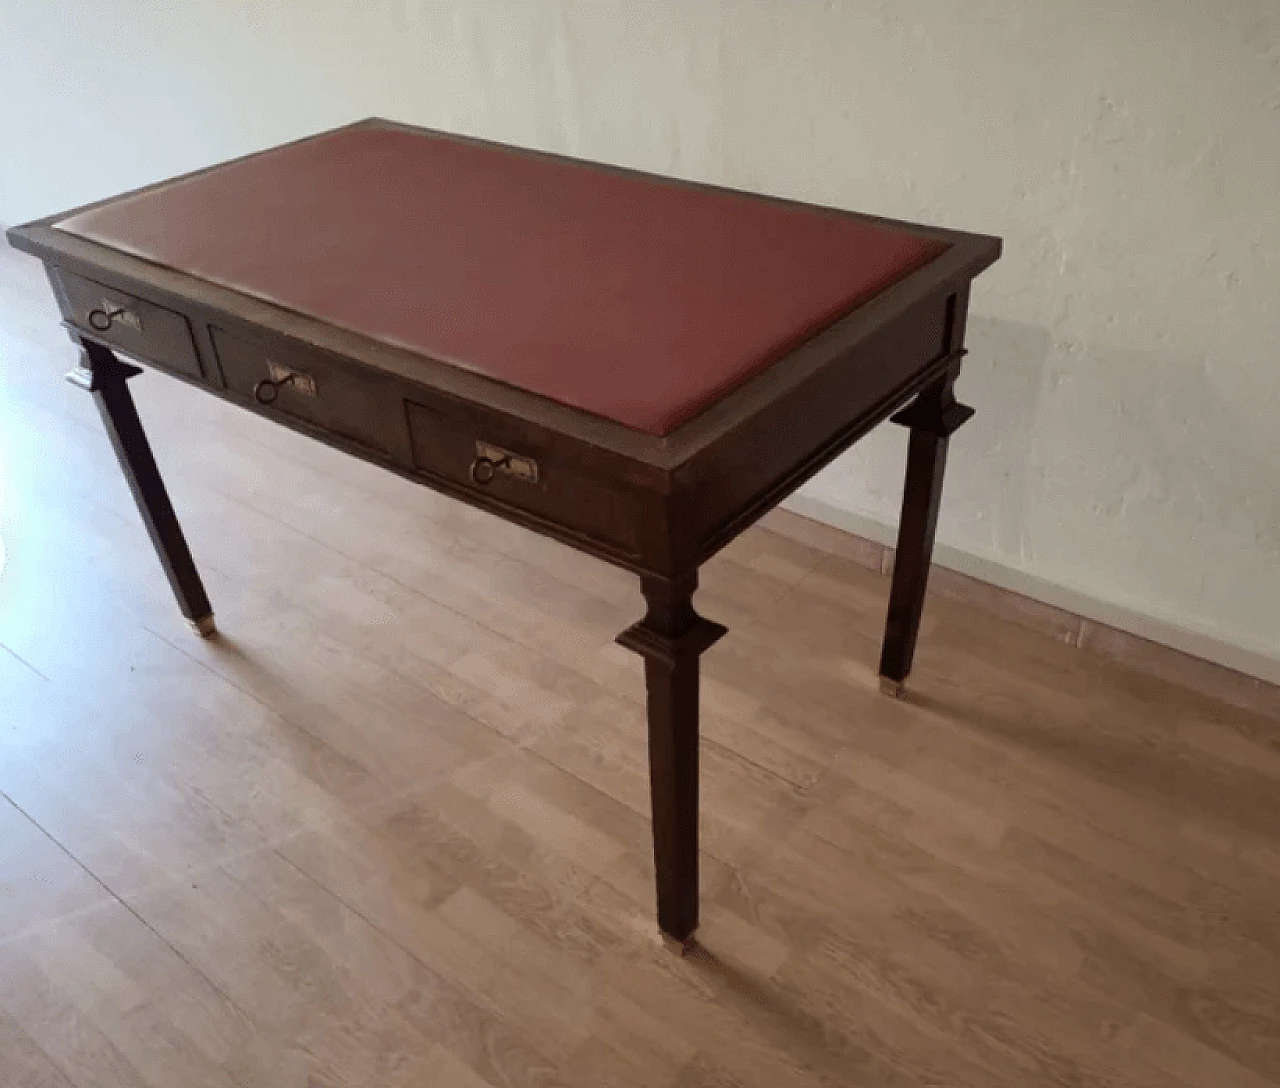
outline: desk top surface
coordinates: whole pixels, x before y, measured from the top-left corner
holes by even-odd
[[[947,242],[845,213],[700,186],[375,122],[344,128],[99,205],[56,223],[56,228],[339,326],[485,375],[651,435],[666,435],[831,323],[942,253]]]

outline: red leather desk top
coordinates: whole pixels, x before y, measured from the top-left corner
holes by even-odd
[[[58,228],[354,331],[469,369],[652,435],[665,435],[815,333],[943,251],[942,242],[823,210],[694,186],[424,132],[361,124],[230,164],[80,213],[57,224]]]

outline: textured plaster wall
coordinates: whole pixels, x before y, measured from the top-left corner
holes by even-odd
[[[16,222],[360,116],[378,114],[737,186],[1004,235],[1007,255],[976,287],[963,395],[980,413],[956,438],[939,540],[965,553],[1280,660],[1280,382],[1280,7],[1268,0],[1007,0],[518,2],[158,0],[150,5],[104,0],[0,0],[0,221]],[[894,522],[905,446],[902,435],[884,428],[805,489],[818,508]]]

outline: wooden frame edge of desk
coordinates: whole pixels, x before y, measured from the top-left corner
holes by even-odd
[[[649,435],[514,387],[490,377],[349,331],[104,245],[62,232],[50,225],[58,216],[8,229],[9,244],[46,262],[183,312],[196,307],[243,334],[278,336],[302,349],[324,351],[450,395],[491,404],[498,410],[556,430],[598,449],[665,474],[674,471],[766,403],[781,384],[792,384],[837,359],[850,344],[933,292],[970,281],[1000,256],[999,238],[946,231],[951,248],[800,345],[665,437]]]
[[[903,379],[865,404],[850,405],[851,418],[785,436],[786,461],[778,460],[747,489],[721,506],[715,523],[701,523],[683,511],[706,506],[715,482],[699,482],[699,466],[739,459],[784,402],[792,414],[838,373],[848,373],[859,353],[881,335],[911,325],[913,316],[940,310],[948,298],[963,297],[966,309],[970,281],[1000,255],[1000,239],[949,232],[954,241],[944,253],[813,337],[667,437],[645,435],[469,371],[430,360],[55,229],[43,222],[10,229],[8,236],[15,246],[42,259],[51,273],[62,268],[185,316],[195,339],[205,380],[175,371],[160,360],[124,353],[311,437],[624,568],[641,573],[667,575],[704,561],[904,403],[946,364],[947,346],[939,341],[933,359],[916,343]],[[560,456],[631,489],[631,508],[640,532],[639,553],[624,553],[559,523],[444,480],[428,479],[412,465],[306,421],[262,408],[227,386],[212,336],[216,326],[263,344],[263,351],[319,353],[335,365],[372,371],[411,390],[466,401],[499,423],[504,415],[550,437]],[[74,324],[73,334],[95,339],[93,332]]]

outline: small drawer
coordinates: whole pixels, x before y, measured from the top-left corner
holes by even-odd
[[[69,322],[92,333],[94,338],[118,348],[125,354],[195,378],[204,377],[189,323],[183,315],[55,267],[51,273],[58,291],[64,315]]]
[[[501,513],[503,508],[513,508],[603,545],[625,557],[639,554],[640,518],[638,497],[621,484],[596,479],[564,464],[549,439],[532,433],[514,419],[507,428],[496,422],[492,413],[441,394],[431,397],[431,403],[405,402],[414,465],[423,476],[440,480],[474,494],[477,500]]]
[[[324,431],[353,441],[367,448],[407,460],[402,403],[403,395],[393,383],[378,373],[344,365],[316,352],[282,351],[230,333],[213,326],[210,331],[219,364],[228,390],[251,399],[269,413],[278,413],[308,422]]]

